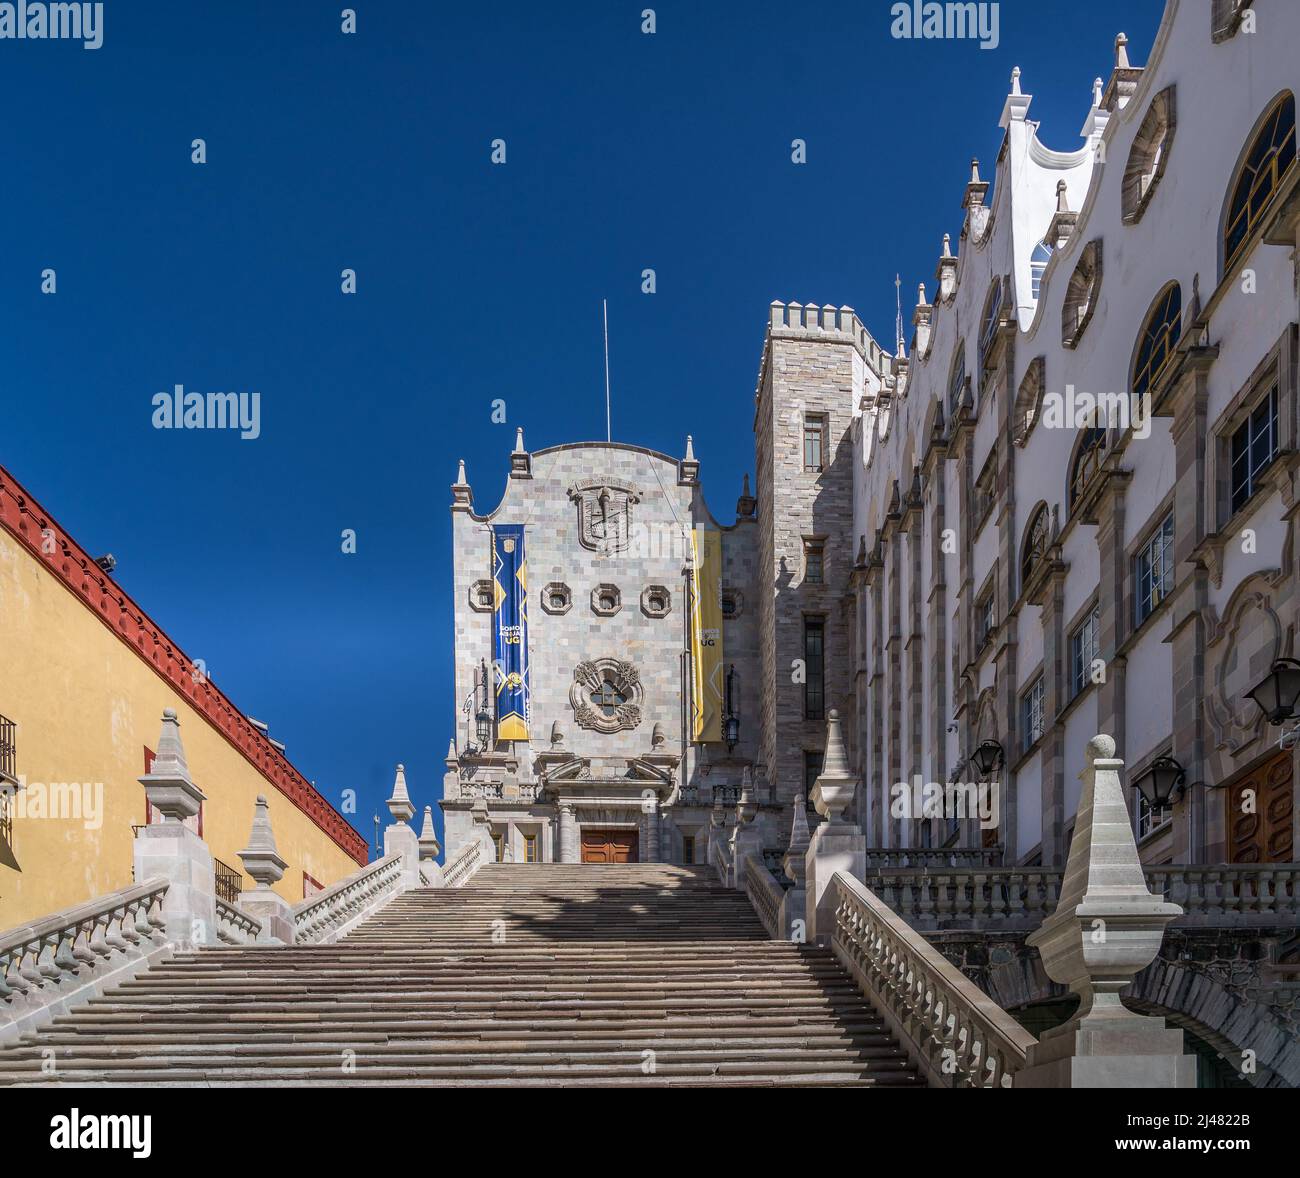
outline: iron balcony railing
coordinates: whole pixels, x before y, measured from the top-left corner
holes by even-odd
[[[219,860],[214,859],[215,879],[215,890],[217,898],[231,905],[237,905],[242,891],[242,873]]]
[[[15,723],[4,716],[0,716],[0,779],[6,778],[13,782],[17,782],[16,763]]]

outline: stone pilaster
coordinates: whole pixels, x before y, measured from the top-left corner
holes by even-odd
[[[1065,722],[1057,719],[1069,696],[1070,655],[1064,617],[1064,588],[1066,567],[1055,562],[1043,587],[1040,618],[1043,637],[1044,714],[1046,721],[1044,735],[1040,748],[1041,826],[1041,863],[1043,867],[1056,867],[1065,860]],[[1013,861],[1013,847],[1008,849],[1008,861]]]

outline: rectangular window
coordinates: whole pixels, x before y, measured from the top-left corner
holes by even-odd
[[[1152,535],[1135,559],[1135,625],[1141,625],[1173,589],[1174,581],[1173,550],[1173,516],[1171,512]]]
[[[1021,698],[1021,715],[1022,751],[1027,751],[1042,738],[1044,730],[1044,706],[1045,690],[1043,677],[1039,676]]]
[[[1258,479],[1275,458],[1277,451],[1277,387],[1275,386],[1232,435],[1230,451],[1231,510],[1234,514],[1249,500],[1258,488]]]
[[[805,571],[804,583],[820,585],[824,583],[824,546],[821,540],[804,540]]]
[[[682,859],[685,864],[695,864],[695,841],[694,836],[688,835],[683,835],[682,842]]]
[[[821,473],[824,468],[824,449],[825,419],[820,415],[807,415],[804,420],[803,433],[803,464],[805,473]]]
[[[981,650],[990,639],[996,625],[995,604],[994,594],[990,591],[986,596],[978,601],[976,607],[976,650]]]
[[[804,790],[806,806],[811,806],[811,792],[822,771],[824,755],[823,750],[804,750]]]
[[[1171,808],[1167,807],[1153,809],[1139,791],[1135,790],[1137,809],[1136,835],[1139,840],[1143,839],[1154,831],[1168,822],[1172,814]]]
[[[537,833],[526,833],[523,835],[525,848],[525,863],[536,863],[540,861],[538,852],[539,844]]]
[[[819,720],[824,718],[825,703],[824,694],[824,620],[820,618],[805,618],[803,639],[805,680],[804,687],[805,718]]]
[[[1094,605],[1093,609],[1084,621],[1072,634],[1070,640],[1071,662],[1071,698],[1078,697],[1092,682],[1092,665],[1099,656],[1099,643],[1100,609],[1099,605]]]
[[[994,507],[996,500],[997,466],[997,455],[995,450],[988,459],[975,484],[973,506],[975,520],[977,529],[983,525]]]

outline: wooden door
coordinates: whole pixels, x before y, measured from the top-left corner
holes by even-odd
[[[638,861],[638,833],[630,830],[582,828],[581,858],[583,863],[632,863]]]
[[[1282,750],[1244,775],[1225,790],[1228,861],[1234,863],[1272,863],[1293,861],[1293,764],[1291,750]]]

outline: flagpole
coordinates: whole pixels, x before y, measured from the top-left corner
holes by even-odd
[[[607,431],[607,442],[612,441],[610,410],[610,381],[608,335],[607,299],[602,299],[604,330],[605,379]]]

